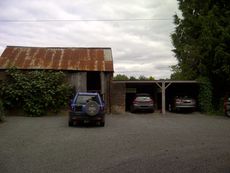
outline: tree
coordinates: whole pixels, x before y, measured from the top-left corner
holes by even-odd
[[[120,74],[118,74],[114,77],[112,78],[115,80],[129,80],[129,79],[126,75]]]
[[[137,81],[135,80],[137,80],[134,76],[130,76],[129,80]]]
[[[147,79],[150,80],[154,80],[156,79],[152,76],[151,76]]]
[[[131,76],[129,77],[123,74],[117,74],[114,78],[113,76],[113,80],[130,80],[134,81],[141,80],[155,80],[155,78],[153,76],[147,77],[143,75],[141,75],[137,78],[133,76]]]
[[[178,0],[180,9],[182,13],[182,17],[174,16],[174,22],[176,26],[175,32],[171,36],[173,44],[175,48],[173,51],[178,61],[178,64],[172,68],[173,73],[171,77],[174,78],[188,79],[194,80],[203,77],[209,80],[213,90],[213,98],[217,98],[224,94],[224,92],[230,88],[230,51],[229,47],[230,43],[230,6],[228,0],[208,0],[204,1],[198,0]]]
[[[172,80],[185,80],[186,79],[182,72],[180,67],[178,65],[174,65],[170,67],[172,68],[171,69],[173,72],[170,77]]]
[[[147,80],[148,78],[143,75],[140,75],[138,79],[139,80]]]

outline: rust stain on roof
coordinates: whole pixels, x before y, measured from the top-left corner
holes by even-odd
[[[6,69],[10,67],[16,67],[19,69],[37,69],[66,70],[89,71],[107,71],[112,72],[114,71],[113,66],[112,53],[111,48],[76,48],[72,47],[68,48],[63,48],[41,47],[29,47],[11,46],[7,46],[0,58],[0,69]]]

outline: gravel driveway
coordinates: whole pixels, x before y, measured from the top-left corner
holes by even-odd
[[[159,172],[163,172],[167,173],[172,172],[178,173],[183,172],[207,173],[211,172],[226,173],[230,173],[230,119],[225,117],[217,116],[206,116],[198,113],[188,114],[173,114],[161,115],[157,113],[149,114],[133,114],[129,113],[121,115],[108,115],[106,118],[106,123],[105,127],[67,127],[68,116],[50,116],[34,118],[30,117],[17,117],[15,116],[7,117],[7,122],[0,124],[0,172],[3,173],[63,173],[67,172],[86,173],[112,173]]]

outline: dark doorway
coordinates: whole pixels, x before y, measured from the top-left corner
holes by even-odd
[[[96,92],[100,93],[101,91],[101,81],[100,72],[87,72],[87,91],[90,92]]]
[[[126,111],[130,111],[130,108],[135,97],[136,93],[126,93],[126,105],[125,103],[126,107]]]
[[[157,97],[156,101],[157,107],[156,109],[161,110],[162,108],[162,93],[157,93]]]

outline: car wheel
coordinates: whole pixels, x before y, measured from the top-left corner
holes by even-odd
[[[69,126],[73,126],[73,122],[71,121],[69,121],[68,124]]]
[[[134,113],[134,109],[132,105],[130,108],[130,112],[133,113]]]
[[[100,109],[99,104],[98,106],[97,102],[93,101],[91,101],[87,103],[85,107],[86,114],[90,116],[94,116],[98,114]]]
[[[172,107],[170,103],[168,107],[170,113],[171,111],[172,113]]]

